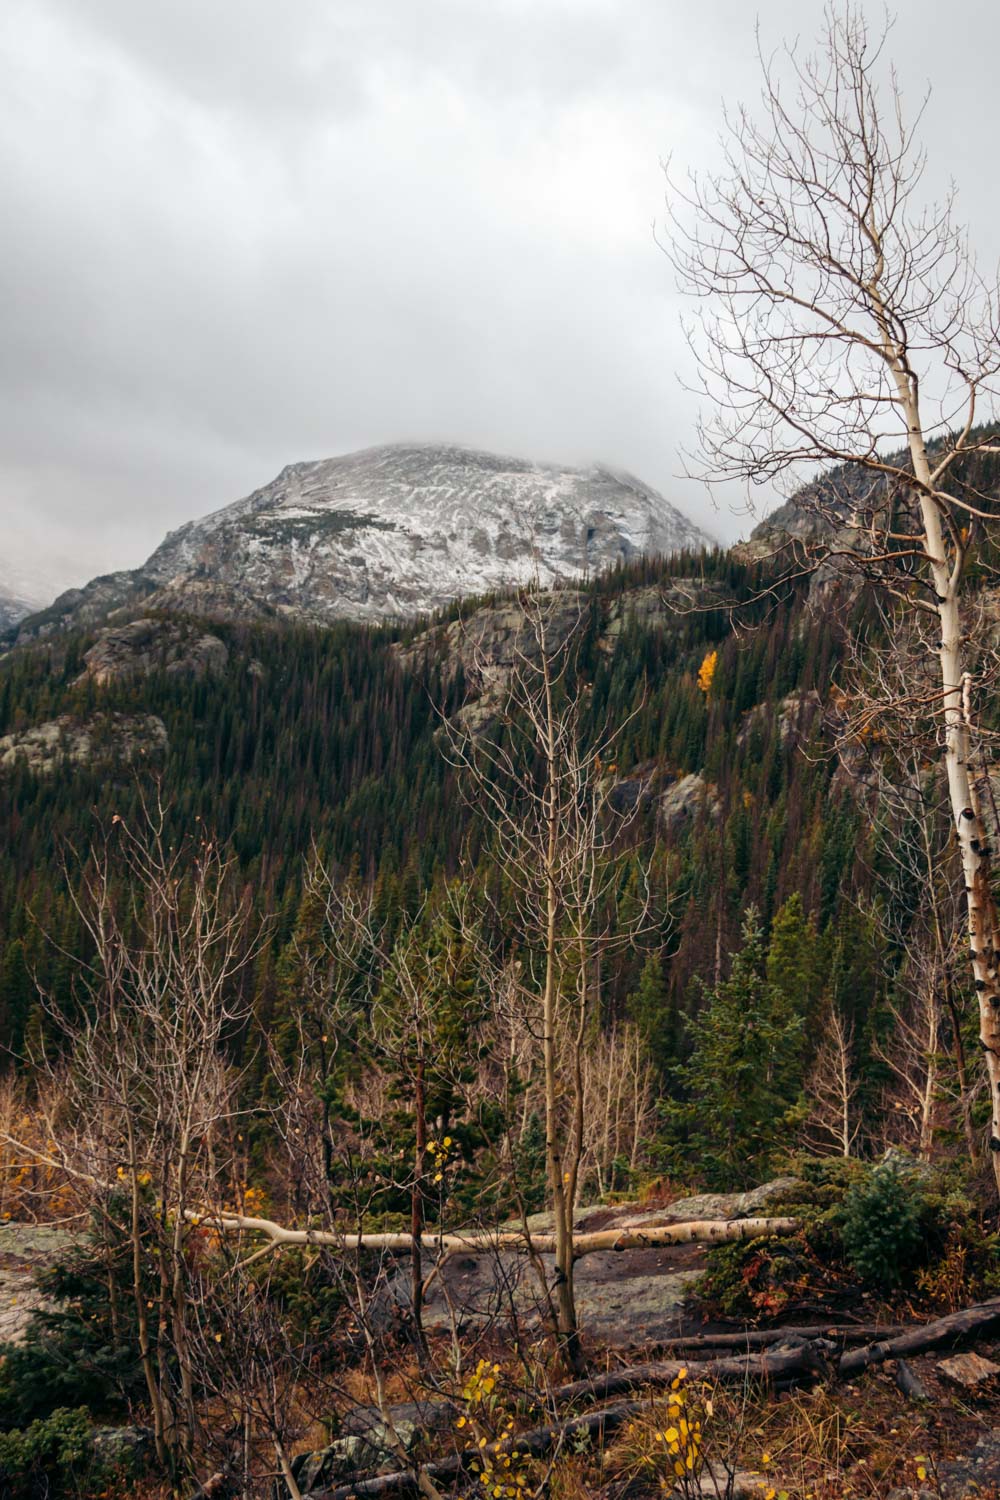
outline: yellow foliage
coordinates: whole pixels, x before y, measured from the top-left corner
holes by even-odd
[[[471,1466],[486,1500],[526,1500],[533,1488],[527,1453],[522,1453],[515,1447],[500,1448],[492,1445],[510,1442],[513,1437],[514,1413],[496,1388],[502,1367],[480,1358],[475,1371],[468,1378],[461,1395],[466,1405],[464,1414],[457,1418],[455,1425],[458,1429],[468,1428],[481,1455]]]
[[[686,1498],[702,1494],[701,1479],[706,1463],[703,1442],[703,1420],[710,1420],[714,1412],[713,1402],[688,1388],[686,1368],[682,1368],[671,1383],[665,1406],[659,1409],[660,1422],[650,1430],[642,1421],[630,1424],[626,1430],[625,1441],[635,1455],[629,1466],[636,1477],[643,1475],[655,1479],[660,1489]]]
[[[697,679],[699,689],[707,696],[710,691],[716,671],[718,662],[718,651],[714,649],[706,654],[699,669]]]
[[[0,1131],[7,1139],[0,1139],[0,1221],[62,1221],[72,1216],[79,1208],[72,1180],[57,1166],[58,1146],[49,1136],[45,1114],[38,1114],[29,1106],[25,1090],[13,1079],[0,1080]]]

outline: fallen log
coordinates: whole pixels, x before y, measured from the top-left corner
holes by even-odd
[[[658,1361],[609,1372],[603,1375],[562,1386],[554,1392],[557,1405],[562,1407],[587,1399],[601,1400],[640,1388],[661,1388],[669,1385],[684,1371],[689,1381],[725,1383],[761,1380],[769,1383],[780,1380],[816,1378],[830,1374],[831,1369],[822,1340],[793,1340],[782,1347],[740,1357],[736,1356],[694,1362],[682,1360]]]
[[[561,1443],[581,1434],[601,1438],[620,1427],[627,1419],[642,1412],[643,1404],[637,1401],[627,1401],[594,1411],[574,1416],[564,1421],[548,1423],[486,1447],[468,1449],[450,1459],[425,1465],[422,1472],[436,1484],[455,1480],[487,1455],[491,1460],[514,1452],[535,1457],[543,1456]],[[389,1496],[416,1496],[420,1490],[416,1472],[400,1471],[358,1480],[329,1489],[312,1491],[309,1500],[376,1500]]]
[[[740,1337],[784,1336],[785,1346],[765,1347],[760,1353],[698,1361],[668,1360],[635,1366],[565,1385],[553,1393],[558,1408],[589,1399],[604,1400],[614,1395],[669,1386],[684,1370],[688,1380],[724,1383],[760,1380],[779,1388],[830,1375],[829,1343],[813,1336],[790,1339],[791,1330],[756,1330]],[[926,1396],[921,1383],[905,1363],[904,1355],[921,1353],[1000,1326],[1000,1296],[926,1324],[898,1330],[860,1349],[844,1352],[835,1368],[842,1378],[890,1359],[897,1359],[896,1378],[902,1390],[916,1400]],[[455,1480],[485,1454],[492,1459],[516,1451],[540,1457],[578,1433],[601,1437],[644,1409],[643,1401],[628,1400],[545,1424],[482,1449],[469,1449],[446,1460],[426,1465],[421,1472],[435,1482]],[[315,1492],[315,1500],[385,1500],[419,1495],[419,1484],[416,1470],[360,1478],[350,1483]],[[866,1332],[852,1325],[847,1329],[823,1328],[823,1334]],[[703,1339],[728,1339],[737,1335],[704,1335]]]
[[[1000,1327],[1000,1296],[925,1324],[916,1326],[889,1338],[884,1338],[843,1354],[838,1362],[838,1374],[843,1377],[857,1374],[874,1365],[952,1344],[973,1333],[984,1333]]]
[[[891,1338],[908,1330],[911,1325],[883,1327],[877,1324],[853,1324],[821,1323],[810,1325],[789,1325],[766,1329],[748,1329],[722,1333],[680,1336],[658,1341],[656,1347],[661,1349],[720,1350],[751,1350],[765,1348],[792,1339],[821,1339],[848,1342]]]
[[[600,1251],[612,1251],[691,1243],[723,1243],[769,1236],[782,1236],[796,1233],[801,1226],[799,1220],[789,1217],[756,1217],[726,1220],[698,1220],[662,1225],[592,1231],[575,1235],[574,1258]],[[396,1253],[410,1253],[413,1239],[409,1233],[383,1232],[348,1234],[312,1229],[293,1229],[267,1219],[241,1214],[199,1214],[188,1212],[188,1218],[226,1233],[262,1236],[267,1242],[266,1250],[290,1246],[331,1246],[346,1252],[378,1250]],[[526,1233],[518,1228],[468,1234],[424,1232],[420,1245],[426,1253],[450,1254],[455,1253],[480,1254],[531,1249],[538,1254],[556,1253],[556,1236],[549,1233]]]

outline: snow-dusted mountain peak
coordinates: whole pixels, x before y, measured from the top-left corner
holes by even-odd
[[[632,476],[601,467],[575,468],[534,462],[448,445],[399,443],[323,460],[288,464],[274,480],[245,498],[172,531],[142,567],[130,576],[132,590],[151,604],[208,613],[267,610],[319,622],[340,618],[374,621],[429,612],[465,595],[488,592],[537,578],[544,585],[585,576],[632,557],[711,545],[708,537],[656,492]]]

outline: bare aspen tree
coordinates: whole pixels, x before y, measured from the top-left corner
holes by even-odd
[[[204,1445],[229,1493],[237,1492],[242,1500],[272,1499],[283,1490],[291,1500],[303,1500],[301,1490],[293,1472],[292,1447],[323,1410],[308,1411],[303,1405],[302,1387],[305,1382],[328,1398],[304,1339],[291,1336],[287,1318],[269,1284],[268,1269],[245,1272],[235,1257],[227,1265],[220,1257],[210,1265],[197,1302],[191,1337],[205,1404],[227,1415],[227,1424],[217,1424],[205,1436]],[[278,1466],[279,1485],[270,1473],[269,1457]]]
[[[374,1138],[402,1106],[413,1135],[413,1157],[392,1163],[393,1186],[410,1200],[410,1314],[412,1331],[421,1359],[427,1356],[422,1313],[427,1264],[422,1242],[429,1208],[441,1180],[432,1132],[441,1107],[464,1111],[465,1037],[475,1021],[478,1004],[475,994],[452,990],[470,939],[461,897],[433,912],[426,901],[413,916],[392,924],[377,918],[372,891],[339,879],[316,857],[307,874],[307,900],[318,918],[307,942],[300,942],[301,1002],[298,1008],[298,1045],[290,1065],[273,1048],[272,1067],[290,1101],[309,1091],[309,1069],[318,1105],[293,1133],[282,1131],[287,1144],[301,1146],[318,1131],[322,1142],[323,1172],[310,1174],[308,1203],[296,1206],[328,1218],[342,1165],[336,1144],[342,1127],[332,1111],[339,1087],[344,1103],[356,1111],[359,1146],[367,1128],[366,1150],[375,1151]],[[309,1155],[301,1150],[288,1153],[293,1175],[304,1170]],[[361,1069],[343,1066],[344,1056],[363,1063]]]
[[[941,1045],[941,1011],[937,993],[930,976],[923,976],[924,982],[917,984],[908,1007],[893,1003],[888,1007],[891,1029],[887,1038],[874,1044],[873,1055],[885,1065],[891,1080],[886,1090],[883,1108],[884,1130],[888,1144],[910,1146],[922,1160],[930,1160],[936,1135],[940,1103],[942,1062]]]
[[[861,1127],[860,1113],[857,1106],[858,1083],[856,1069],[854,1027],[844,1017],[834,1003],[830,1002],[821,1023],[819,1041],[805,1085],[807,1111],[803,1124],[802,1139],[807,1148],[822,1154],[836,1154],[848,1159],[853,1155]]]
[[[1000,1190],[1000,929],[991,882],[989,844],[969,761],[978,685],[971,671],[960,611],[970,563],[981,541],[995,536],[1000,512],[981,480],[981,455],[999,450],[989,427],[1000,360],[997,281],[981,275],[954,213],[954,194],[929,207],[919,200],[925,157],[906,119],[895,75],[885,62],[885,35],[872,36],[859,8],[830,7],[817,55],[783,54],[786,66],[762,58],[762,107],[758,116],[743,107],[726,121],[726,162],[720,173],[671,185],[672,236],[668,251],[683,288],[702,301],[689,335],[710,407],[700,426],[700,471],[706,479],[769,485],[780,475],[803,475],[804,466],[848,465],[803,497],[820,523],[804,551],[837,559],[888,592],[900,610],[933,620],[937,712],[952,821],[961,854],[970,958],[979,1002],[981,1044],[989,1081],[993,1167]]]
[[[584,741],[581,696],[573,679],[584,608],[569,624],[559,616],[558,600],[535,589],[519,595],[519,643],[493,692],[500,702],[496,725],[482,731],[459,722],[447,726],[452,754],[491,832],[503,881],[513,893],[525,963],[514,971],[526,1013],[537,1018],[542,1061],[546,1166],[555,1237],[554,1297],[560,1346],[571,1368],[580,1369],[583,1362],[574,1289],[574,1212],[590,1124],[585,1117],[584,1060],[589,1029],[597,1018],[602,954],[623,935],[615,932],[612,894],[614,845],[632,815],[612,808],[607,766],[614,763],[614,731],[606,728]],[[496,670],[483,656],[476,669],[484,681]]]
[[[602,1196],[613,1188],[616,1162],[623,1161],[631,1172],[639,1165],[644,1139],[655,1129],[655,1071],[645,1054],[642,1036],[635,1024],[622,1023],[592,1039],[582,1058],[584,1119],[587,1123],[579,1178]]]
[[[56,1085],[38,1096],[55,1102],[45,1147],[31,1147],[36,1158],[63,1171],[89,1220],[129,1247],[138,1358],[145,1380],[159,1462],[174,1481],[194,1474],[198,1431],[197,1378],[193,1348],[191,1253],[212,1213],[236,1204],[234,1165],[238,1080],[226,1057],[227,1042],[247,1017],[237,977],[253,956],[244,904],[231,898],[228,863],[208,838],[171,846],[163,806],[153,804],[135,830],[116,817],[106,845],[89,866],[78,908],[92,943],[93,959],[80,967],[79,1012],[71,1019],[48,1007],[56,1041],[54,1055],[33,1058],[37,1071]]]

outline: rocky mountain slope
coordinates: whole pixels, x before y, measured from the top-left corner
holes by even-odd
[[[19,639],[31,639],[65,625],[88,625],[115,609],[139,604],[224,618],[238,618],[272,613],[318,623],[344,618],[370,622],[430,612],[462,596],[492,591],[538,577],[543,584],[580,577],[645,554],[667,554],[711,545],[710,538],[653,490],[633,477],[600,467],[577,469],[543,465],[450,446],[397,445],[286,467],[274,481],[239,501],[171,533],[140,569],[105,576],[61,596],[51,608],[23,622]]]

